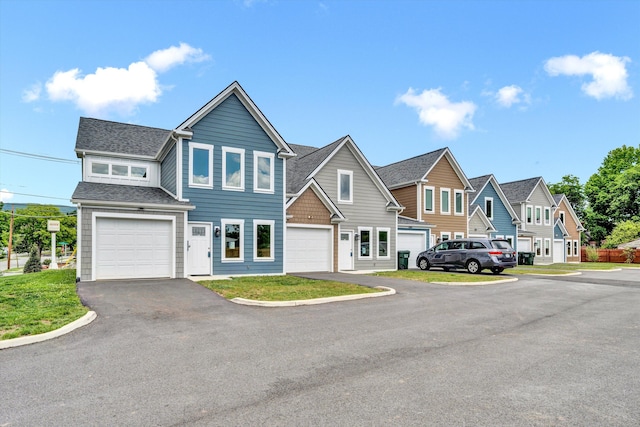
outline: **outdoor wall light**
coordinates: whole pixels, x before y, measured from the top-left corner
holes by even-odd
[[[219,237],[221,233],[221,231],[220,227],[216,226],[214,229],[214,233],[215,237]]]
[[[360,239],[360,235],[359,234],[356,234],[355,233],[354,238],[356,241]]]

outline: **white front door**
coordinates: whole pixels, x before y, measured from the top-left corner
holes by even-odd
[[[353,270],[353,231],[341,231],[339,238],[339,264],[338,266],[339,270]]]
[[[563,263],[565,262],[565,258],[564,241],[562,240],[554,240],[553,247],[553,262],[556,263]]]
[[[211,224],[200,224],[194,223],[188,225],[187,250],[188,275],[210,275],[212,263],[211,256]]]

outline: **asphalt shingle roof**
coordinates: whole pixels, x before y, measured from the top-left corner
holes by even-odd
[[[80,182],[76,188],[72,196],[72,200],[79,201],[85,200],[120,203],[124,202],[143,205],[148,204],[168,205],[188,207],[192,206],[190,203],[177,200],[161,189],[157,187],[147,187],[111,184],[88,182]]]
[[[429,171],[446,150],[446,147],[438,150],[398,162],[385,166],[377,167],[376,171],[387,187],[392,187],[399,184],[418,181],[423,178],[425,174]]]
[[[500,184],[501,189],[511,204],[512,203],[519,203],[527,200],[527,199],[539,181],[540,181],[541,177],[532,178],[516,181]]]
[[[76,142],[76,152],[80,153],[84,151],[112,153],[116,154],[135,155],[155,157],[172,131],[168,130],[90,118],[81,117]]]
[[[308,146],[291,144],[288,146],[298,155],[287,161],[287,193],[297,193],[306,184],[308,175],[320,165],[335,149],[346,137],[343,137],[321,148],[317,148]]]

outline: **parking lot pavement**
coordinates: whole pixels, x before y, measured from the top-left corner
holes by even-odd
[[[313,306],[278,308],[249,307],[232,304],[194,283],[184,280],[171,281],[80,283],[80,293],[99,315],[92,324],[52,341],[0,351],[0,425],[493,425],[593,425],[624,426],[640,424],[640,284],[636,270],[611,273],[585,273],[577,278],[521,277],[518,282],[477,287],[451,287],[390,279],[386,284],[398,290],[395,296]],[[349,280],[379,281],[362,275]]]

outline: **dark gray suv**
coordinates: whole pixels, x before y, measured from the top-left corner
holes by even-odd
[[[451,269],[466,269],[471,274],[479,273],[484,269],[489,269],[495,274],[499,274],[506,268],[514,268],[517,264],[516,253],[507,240],[483,238],[462,239],[447,240],[419,254],[416,260],[416,265],[423,270],[428,270],[433,267],[439,267],[447,271]]]

